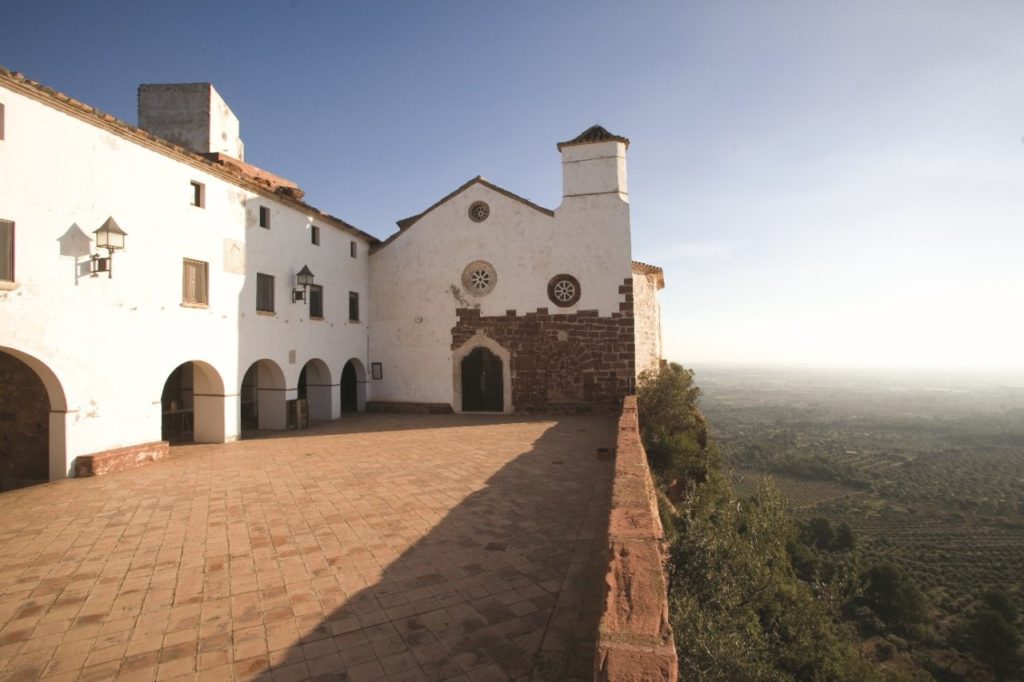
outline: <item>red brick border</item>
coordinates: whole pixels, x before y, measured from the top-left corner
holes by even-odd
[[[169,454],[169,443],[165,441],[158,441],[104,451],[77,457],[74,465],[75,477],[99,476],[132,468],[161,459]]]
[[[609,554],[604,611],[600,621],[595,660],[594,679],[601,681],[644,680],[674,682],[678,679],[678,661],[668,617],[668,602],[662,552],[663,532],[657,507],[655,489],[639,434],[635,396],[627,396],[624,401],[619,427],[609,526]]]

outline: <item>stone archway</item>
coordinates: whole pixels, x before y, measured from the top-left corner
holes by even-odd
[[[504,408],[503,401],[503,373],[502,360],[485,347],[481,346],[475,348],[461,360],[460,369],[462,388],[462,412],[502,412]]]
[[[286,390],[284,374],[279,365],[270,359],[261,359],[251,364],[242,379],[240,398],[243,430],[282,430],[287,429]]]
[[[307,400],[310,418],[314,420],[326,421],[337,417],[333,402],[334,392],[329,368],[323,360],[315,358],[308,361],[303,367],[299,376],[297,398]]]
[[[226,440],[225,407],[226,398],[223,379],[213,366],[201,361],[188,361],[175,368],[168,376],[161,395],[161,438],[170,442],[220,443]]]
[[[511,413],[514,409],[512,398],[511,353],[493,339],[479,331],[453,352],[453,410],[457,412],[474,412],[478,411]],[[479,388],[482,378],[490,396],[485,403],[486,409],[471,408],[467,410],[465,406],[465,392],[471,385]],[[479,369],[484,367],[486,362],[489,369],[487,378],[480,376]],[[483,349],[494,357],[489,357],[476,349]],[[474,359],[464,362],[477,351]],[[469,371],[469,375],[464,377],[464,369]],[[471,405],[474,399],[471,394],[470,399]],[[478,389],[470,389],[471,393]]]
[[[362,362],[355,358],[347,361],[342,371],[340,383],[340,404],[342,413],[359,412],[365,410],[366,400],[366,374]]]
[[[545,403],[549,405],[574,405],[592,401],[595,382],[595,364],[589,350],[583,344],[561,341],[545,345],[540,357]]]
[[[0,347],[0,490],[8,490],[67,477],[66,446],[67,401],[62,386],[51,369],[33,356],[10,348]]]

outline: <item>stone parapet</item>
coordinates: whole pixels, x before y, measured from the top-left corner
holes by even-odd
[[[165,441],[157,441],[127,447],[119,448],[77,457],[75,461],[74,471],[76,477],[100,476],[136,467],[146,463],[163,459],[169,452],[169,443]]]
[[[608,562],[604,610],[600,622],[596,651],[594,680],[623,682],[658,681],[675,682],[678,678],[678,661],[668,617],[667,587],[664,573],[663,532],[658,511],[655,488],[639,433],[635,396],[627,396],[624,400],[619,426],[608,538]]]

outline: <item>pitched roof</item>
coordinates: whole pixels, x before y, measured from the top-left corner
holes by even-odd
[[[609,141],[615,141],[624,143],[627,149],[630,142],[628,138],[610,133],[607,129],[597,124],[595,124],[576,137],[570,140],[557,143],[558,150],[561,151],[563,147],[584,144]]]
[[[634,260],[632,263],[632,270],[637,273],[648,275],[653,275],[656,279],[657,288],[660,289],[664,288],[664,277],[663,268]]]
[[[474,185],[479,184],[522,204],[549,216],[554,216],[554,211],[540,206],[526,199],[490,182],[483,177],[478,175],[465,183],[458,188],[442,198],[420,213],[395,222],[399,228],[399,232],[394,233],[380,245],[384,246],[391,242],[419,220],[435,209]]]
[[[25,96],[175,160],[195,167],[241,187],[272,198],[345,231],[365,239],[372,245],[377,244],[380,240],[341,219],[303,202],[301,190],[291,182],[254,166],[232,159],[228,162],[220,155],[206,157],[156,136],[24,76],[0,66],[0,83]]]

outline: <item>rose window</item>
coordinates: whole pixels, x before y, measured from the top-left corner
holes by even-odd
[[[490,210],[488,204],[481,201],[477,201],[472,204],[469,209],[469,217],[475,222],[482,222],[489,217]]]
[[[561,280],[555,283],[553,290],[553,296],[559,301],[564,303],[572,300],[575,295],[576,289],[572,282],[565,280]]]
[[[470,279],[472,287],[476,289],[485,289],[489,287],[491,278],[489,273],[483,269],[479,269],[472,272]]]
[[[493,265],[486,261],[478,260],[470,263],[464,268],[461,279],[463,288],[473,296],[480,297],[487,295],[493,290],[497,283],[497,275]]]
[[[579,300],[581,293],[580,283],[574,276],[566,274],[561,274],[551,278],[548,284],[547,291],[549,299],[556,305],[560,307],[568,307],[576,304]]]

